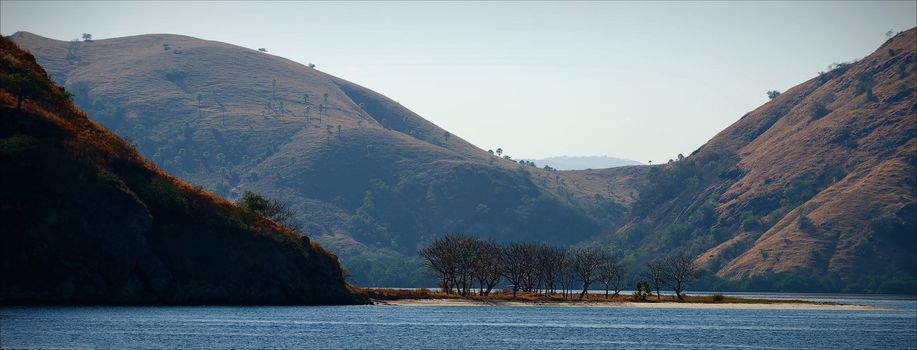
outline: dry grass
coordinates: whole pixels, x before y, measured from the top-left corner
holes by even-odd
[[[441,299],[452,298],[452,296],[448,296],[444,293],[431,291],[425,288],[415,289],[395,289],[373,288],[367,288],[353,287],[352,289],[355,294],[363,296],[367,298],[379,300],[419,299]]]
[[[487,296],[481,296],[476,294],[463,297],[454,293],[448,295],[443,292],[432,291],[425,288],[411,289],[359,288],[355,286],[354,293],[370,299],[380,300],[434,299],[469,300],[483,302],[506,302],[511,301],[538,304],[563,303],[614,303],[635,302],[652,304],[657,303],[688,303],[711,304],[803,304],[826,305],[838,305],[837,303],[827,302],[816,302],[800,300],[781,300],[745,298],[730,296],[724,296],[719,300],[711,295],[707,296],[685,296],[684,301],[679,301],[673,296],[663,296],[660,300],[653,296],[642,302],[634,299],[629,295],[619,295],[613,298],[610,294],[607,300],[604,293],[600,294],[593,293],[586,299],[579,299],[579,293],[574,293],[565,297],[559,294],[549,295],[519,291],[514,299],[512,292],[503,290],[493,292]]]

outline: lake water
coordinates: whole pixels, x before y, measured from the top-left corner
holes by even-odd
[[[462,348],[483,349],[542,348],[559,349],[652,348],[704,349],[715,348],[826,349],[917,349],[917,300],[828,295],[765,295],[774,298],[799,298],[891,307],[895,310],[773,310],[550,307],[407,307],[383,306],[285,307],[0,307],[0,348],[78,348],[113,349],[136,348],[146,349],[197,348],[201,349],[322,348],[342,349],[353,348],[395,349],[438,348]]]

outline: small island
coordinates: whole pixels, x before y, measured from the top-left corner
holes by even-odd
[[[508,242],[503,244],[466,235],[446,235],[419,249],[418,254],[425,263],[431,275],[438,277],[439,288],[433,290],[425,288],[405,289],[352,287],[355,293],[373,304],[403,306],[539,306],[598,307],[789,309],[828,309],[839,310],[878,309],[879,307],[799,300],[783,300],[737,297],[714,293],[707,295],[688,295],[687,290],[701,273],[695,258],[679,252],[647,263],[637,274],[628,274],[630,267],[619,258],[620,253],[608,249],[588,248],[562,248],[534,242]],[[629,285],[628,280],[636,280],[632,292],[623,292]],[[601,291],[592,290],[594,285],[602,287]]]
[[[697,296],[684,295],[682,301],[671,295],[653,296],[643,300],[635,299],[633,295],[621,295],[607,299],[602,295],[593,295],[588,299],[580,299],[576,296],[568,297],[558,294],[553,295],[530,292],[518,292],[514,299],[511,291],[505,290],[496,291],[484,297],[478,294],[465,296],[422,288],[416,289],[354,288],[357,293],[365,297],[375,305],[402,306],[451,306],[474,307],[500,306],[505,307],[600,307],[657,308],[680,309],[688,308],[701,309],[776,309],[799,310],[881,310],[886,308],[866,305],[858,305],[790,299],[784,300],[736,297],[717,293]]]

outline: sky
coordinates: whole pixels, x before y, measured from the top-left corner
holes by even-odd
[[[181,34],[253,48],[266,48],[270,53],[302,63],[315,63],[318,69],[382,93],[443,128],[486,150],[499,147],[514,158],[541,158],[550,156],[605,155],[657,163],[691,152],[748,112],[767,102],[766,90],[785,90],[811,78],[831,64],[866,57],[886,40],[886,31],[902,31],[917,26],[917,1],[887,2],[453,2],[107,2],[0,1],[0,33],[7,36],[21,30],[60,40],[71,40],[89,32],[97,39],[154,33]]]

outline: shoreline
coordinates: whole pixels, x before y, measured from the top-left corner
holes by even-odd
[[[517,301],[495,300],[455,299],[412,299],[372,300],[373,305],[406,307],[421,306],[470,307],[582,307],[615,308],[649,308],[672,309],[749,309],[772,310],[889,310],[891,309],[875,306],[843,304],[830,304],[790,302],[758,303],[743,303],[739,302],[719,303],[673,302],[594,301]]]

